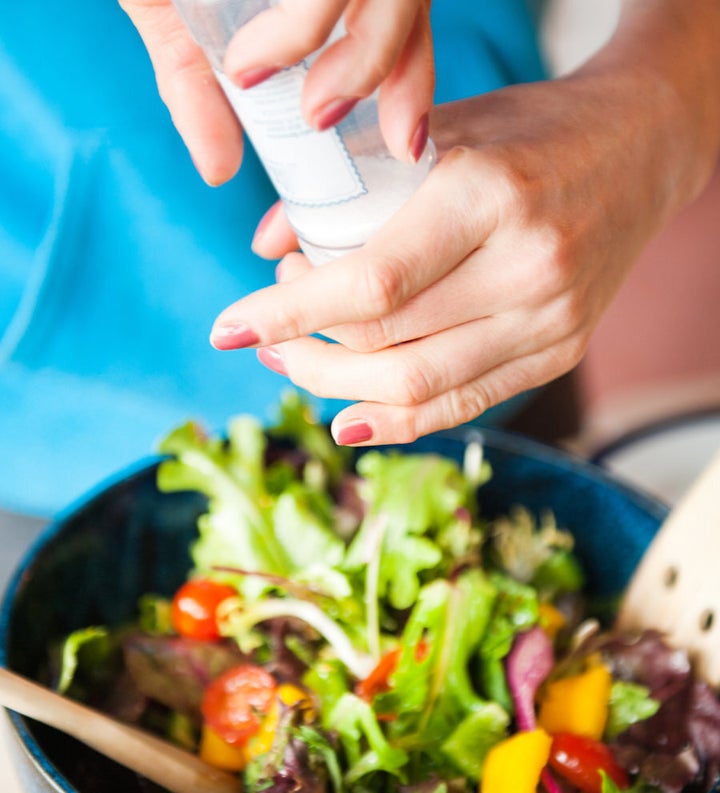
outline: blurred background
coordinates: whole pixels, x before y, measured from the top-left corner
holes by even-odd
[[[720,406],[720,313],[717,309],[720,279],[720,168],[702,197],[680,214],[648,247],[598,327],[578,372],[582,413],[581,447],[591,450],[645,424],[691,412],[704,412]],[[544,34],[549,61],[555,74],[568,72],[605,41],[615,26],[620,4],[615,0],[552,0],[546,17]]]

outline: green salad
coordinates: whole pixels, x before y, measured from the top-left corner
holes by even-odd
[[[198,491],[207,496],[207,510],[199,517],[188,579],[171,598],[149,593],[139,602],[137,622],[119,627],[90,626],[67,637],[56,657],[59,690],[162,734],[219,767],[238,773],[238,790],[355,793],[445,793],[478,789],[482,793],[583,793],[707,791],[720,768],[720,707],[714,693],[695,678],[685,656],[665,646],[657,633],[618,637],[588,618],[572,536],[549,514],[536,516],[519,506],[500,519],[489,520],[482,512],[483,487],[493,474],[479,444],[469,444],[462,463],[436,455],[369,450],[356,456],[338,446],[294,391],[282,401],[278,423],[268,430],[248,416],[232,419],[224,436],[210,436],[195,422],[177,428],[162,441],[157,484],[162,491]]]

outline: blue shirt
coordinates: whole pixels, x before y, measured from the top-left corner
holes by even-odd
[[[249,247],[257,222],[276,196],[249,145],[239,175],[224,187],[210,188],[201,181],[158,95],[149,58],[135,29],[114,0],[74,0],[62,3],[28,0],[7,5],[0,18],[0,508],[50,515],[108,475],[150,452],[157,438],[178,423],[195,416],[212,429],[222,429],[230,415],[248,411],[267,421],[287,380],[263,368],[252,351],[216,352],[207,341],[214,317],[232,301],[273,281],[274,265],[253,255]],[[532,18],[526,0],[435,0],[433,11],[439,102],[466,97],[516,82],[538,80],[544,75]],[[322,416],[329,420],[340,405],[317,403]]]

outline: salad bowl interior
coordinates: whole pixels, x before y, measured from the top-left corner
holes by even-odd
[[[133,618],[140,596],[149,592],[170,596],[186,577],[191,566],[189,547],[196,533],[196,521],[207,505],[203,496],[189,492],[161,493],[156,486],[157,458],[112,479],[65,512],[37,541],[20,565],[6,593],[0,615],[0,662],[29,677],[36,677],[45,660],[50,643],[81,627],[99,624],[116,625]],[[668,509],[663,504],[622,484],[598,467],[521,436],[494,430],[463,429],[430,436],[402,449],[413,452],[431,452],[462,461],[468,441],[479,441],[492,467],[492,478],[482,488],[479,500],[481,512],[488,518],[505,514],[515,505],[522,505],[538,515],[552,509],[558,524],[574,533],[577,553],[586,570],[589,593],[607,601],[619,596]],[[161,789],[68,737],[15,714],[10,714],[10,729],[19,774],[27,790],[75,793],[149,793]]]

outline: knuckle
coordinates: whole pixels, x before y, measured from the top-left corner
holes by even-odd
[[[571,289],[564,292],[554,301],[550,310],[550,324],[556,336],[567,337],[578,333],[586,321],[587,315],[586,301],[580,290]]]
[[[453,390],[448,395],[448,422],[445,426],[457,426],[478,417],[495,404],[482,381],[478,380]]]
[[[400,368],[400,372],[396,374],[396,392],[393,400],[398,404],[406,406],[415,406],[423,403],[433,396],[435,392],[433,381],[427,363],[416,356],[411,355],[408,360],[404,361]]]
[[[387,258],[378,260],[364,269],[364,283],[362,287],[370,315],[376,317],[381,317],[388,314],[404,301],[404,268],[402,262],[396,259]]]
[[[295,24],[291,29],[293,49],[296,53],[300,53],[302,57],[316,51],[324,45],[328,35],[328,31],[324,27],[316,25],[301,25]]]
[[[275,307],[270,326],[274,329],[273,340],[288,340],[297,338],[306,335],[303,326],[303,318],[298,312],[297,307],[292,307],[279,303]]]
[[[277,14],[273,17],[277,25],[275,32],[278,40],[286,41],[286,46],[293,52],[293,57],[302,58],[319,49],[326,43],[334,25],[334,18],[323,13],[323,9],[321,5],[304,2],[285,3],[281,1],[276,7]]]
[[[205,58],[200,58],[201,50],[199,46],[186,32],[184,28],[172,26],[165,29],[161,44],[169,69],[180,74],[196,70],[199,62],[203,62]]]
[[[386,348],[392,344],[386,332],[384,319],[378,319],[366,322],[359,325],[353,330],[352,335],[344,341],[345,345],[356,352],[365,353],[376,352]]]
[[[561,346],[560,360],[561,374],[571,370],[580,363],[584,356],[589,344],[591,334],[589,330],[581,329],[570,335]]]
[[[545,224],[541,227],[533,229],[526,237],[523,249],[522,267],[523,277],[527,283],[527,293],[534,302],[548,303],[577,290],[576,285],[581,269],[581,259],[578,254],[571,234],[558,226]]]
[[[489,184],[493,203],[497,206],[498,222],[526,228],[535,226],[539,220],[548,217],[547,205],[549,198],[548,185],[552,183],[553,175],[548,173],[547,167],[534,156],[532,152],[514,149],[500,145],[491,145],[490,149],[482,150],[480,166],[485,177],[478,182],[478,190],[482,192]]]
[[[374,56],[373,60],[369,60],[363,64],[363,72],[357,76],[361,79],[360,87],[361,94],[369,94],[378,86],[379,86],[391,70],[393,64],[390,52],[376,52]]]
[[[442,162],[445,168],[464,168],[468,158],[473,158],[474,154],[474,150],[470,146],[458,144],[452,147],[444,156]]]
[[[419,429],[416,415],[412,409],[398,411],[393,417],[392,432],[394,442],[404,444],[411,443],[416,440],[421,434]]]
[[[200,47],[181,29],[166,30],[156,50],[162,51],[162,69],[156,69],[156,73],[158,88],[161,97],[166,103],[171,104],[174,97],[185,93],[186,79],[199,75],[208,81],[213,79],[211,69]]]
[[[437,192],[453,197],[452,205],[462,208],[460,216],[466,224],[469,218],[476,218],[481,225],[471,232],[487,237],[487,226],[497,227],[500,219],[500,214],[508,200],[504,197],[503,178],[497,176],[495,163],[483,152],[464,145],[456,145],[445,154],[429,177],[445,181],[437,186]],[[477,207],[484,207],[482,212],[477,212]],[[472,178],[467,177],[472,173]]]
[[[495,405],[499,401],[496,395],[492,394],[483,381],[476,381],[467,387],[459,390],[455,414],[455,420],[458,424],[466,422],[476,418]]]
[[[536,264],[536,269],[538,280],[547,294],[558,295],[567,291],[570,287],[575,277],[576,271],[576,260],[572,248],[572,243],[567,233],[561,228],[547,226],[535,233],[534,243],[538,258]]]
[[[542,199],[539,193],[543,188],[535,172],[515,157],[502,157],[494,159],[489,166],[492,172],[492,182],[496,187],[497,203],[501,219],[509,218],[515,223],[519,222],[524,224],[537,215],[537,205]]]

